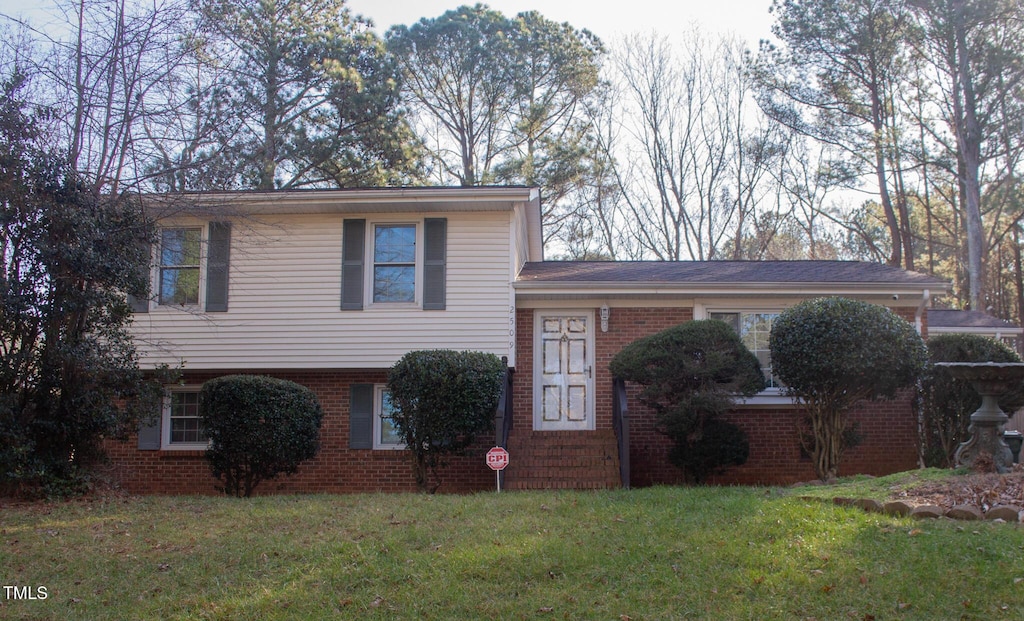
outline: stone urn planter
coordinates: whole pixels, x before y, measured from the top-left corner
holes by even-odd
[[[970,382],[982,398],[982,404],[970,417],[969,432],[972,436],[960,445],[955,455],[955,465],[972,467],[981,455],[990,455],[997,472],[1006,473],[1013,468],[1013,454],[1001,435],[1008,418],[998,405],[998,398],[1024,379],[1024,363],[969,363],[943,362],[936,365],[947,369],[953,377]]]

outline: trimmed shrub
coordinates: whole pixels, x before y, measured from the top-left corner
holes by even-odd
[[[805,447],[812,456],[817,476],[826,481],[837,475],[841,456],[852,430],[846,412],[856,401],[893,398],[900,388],[914,385],[924,371],[927,355],[923,341],[912,325],[884,307],[861,301],[842,298],[819,298],[800,303],[786,310],[774,321],[770,339],[770,349],[774,373],[785,386],[789,395],[803,400],[806,406],[809,430],[805,438]]]
[[[229,495],[249,497],[259,483],[282,474],[295,474],[300,463],[315,456],[319,448],[319,433],[322,415],[320,404],[312,390],[290,381],[261,376],[233,375],[213,379],[203,385],[200,394],[200,410],[206,432],[211,442],[206,454],[214,476],[223,482],[222,492]]]
[[[441,483],[437,473],[444,464],[446,456],[460,453],[473,442],[478,434],[493,430],[494,416],[502,390],[506,365],[496,355],[479,352],[463,352],[447,350],[410,351],[390,369],[388,381],[394,427],[412,453],[414,476],[419,490],[435,492]]]
[[[1021,362],[1020,356],[1006,344],[991,338],[973,334],[944,334],[931,337],[928,341],[929,367],[922,383],[925,437],[925,461],[928,466],[952,467],[955,453],[960,444],[969,438],[968,428],[970,415],[981,405],[981,397],[969,382],[954,378],[947,369],[933,365],[938,362]],[[1024,382],[1015,389],[999,398],[999,405],[1004,411],[1010,414],[1024,405]]]
[[[745,464],[749,451],[746,433],[720,417],[733,406],[737,396],[751,396],[764,389],[766,382],[758,360],[743,344],[736,332],[726,323],[716,320],[699,320],[685,323],[637,340],[621,350],[610,362],[611,373],[616,377],[643,385],[639,400],[655,411],[659,430],[674,442],[669,455],[670,462],[682,470],[688,481],[699,483],[728,466]]]

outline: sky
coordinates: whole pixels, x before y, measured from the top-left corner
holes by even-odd
[[[586,28],[607,43],[624,34],[656,32],[670,36],[677,32],[688,30],[694,23],[707,32],[736,34],[754,49],[760,39],[770,37],[772,18],[769,12],[771,0],[623,0],[613,2],[606,0],[489,0],[486,4],[508,16],[535,9],[548,19],[559,22],[567,22],[577,28]],[[347,0],[351,11],[372,19],[379,34],[396,24],[410,25],[423,17],[434,18],[463,4],[474,4],[474,0]],[[11,0],[0,0],[1,6]]]
[[[770,37],[772,18],[769,12],[770,0],[620,0],[491,0],[485,3],[508,16],[535,9],[548,19],[559,22],[568,22],[575,27],[588,29],[607,43],[624,34],[656,32],[670,36],[696,25],[708,33],[735,34],[755,49],[759,39]],[[474,0],[347,0],[351,11],[372,19],[379,34],[396,24],[410,25],[424,17],[436,17],[463,4],[475,4]],[[0,14],[28,16],[37,26],[47,18],[42,7],[52,6],[51,0],[0,0]]]

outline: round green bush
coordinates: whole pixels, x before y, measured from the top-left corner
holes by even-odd
[[[844,413],[857,401],[894,397],[899,389],[914,385],[924,371],[927,355],[923,341],[912,325],[885,307],[862,301],[835,297],[804,301],[782,312],[773,323],[770,339],[770,348],[774,374],[785,385],[787,393],[805,402],[809,418],[809,447],[818,476],[825,480],[837,476],[844,436],[849,438],[851,429]]]
[[[501,394],[506,366],[498,356],[489,353],[446,350],[409,351],[389,371],[388,386],[392,407],[392,422],[414,457],[413,464],[414,474],[419,490],[434,491],[440,483],[437,475],[446,455],[459,453],[473,442],[478,434],[493,430],[495,412]],[[428,474],[432,474],[436,485],[430,490]]]
[[[232,375],[213,379],[203,385],[200,394],[200,411],[210,444],[206,454],[214,476],[223,482],[225,494],[248,497],[259,483],[277,476],[296,472],[300,463],[315,456],[319,448],[319,435],[322,413],[317,397],[310,389],[290,381],[262,376]]]

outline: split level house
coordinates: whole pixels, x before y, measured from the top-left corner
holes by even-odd
[[[732,324],[772,377],[767,342],[774,317],[789,305],[817,296],[847,296],[887,306],[927,334],[930,297],[946,292],[947,284],[935,278],[874,263],[826,261],[594,262],[544,261],[539,190],[520,187],[480,187],[253,192],[148,199],[160,227],[151,265],[152,296],[134,300],[132,329],[143,368],[180,367],[181,380],[167,387],[162,409],[129,442],[108,441],[112,469],[125,489],[139,493],[213,493],[216,484],[202,455],[207,445],[198,411],[198,391],[205,380],[227,374],[261,374],[292,380],[315,390],[323,409],[320,453],[295,474],[262,484],[260,492],[402,491],[415,489],[408,454],[388,423],[387,370],[407,351],[426,349],[487,351],[506,359],[509,372],[493,433],[467,454],[453,459],[441,473],[441,492],[493,489],[494,477],[483,456],[493,444],[505,446],[512,457],[504,475],[506,488],[595,488],[677,483],[682,475],[668,462],[669,441],[656,430],[653,415],[636,400],[637,388],[615,381],[608,368],[612,356],[638,338],[693,319],[716,318]],[[740,403],[728,416],[750,436],[749,461],[711,479],[726,484],[782,484],[815,478],[812,466],[799,441],[800,409],[775,385]],[[884,474],[917,466],[915,420],[909,397],[886,402],[859,404],[854,413],[863,441],[844,456],[843,473]]]

